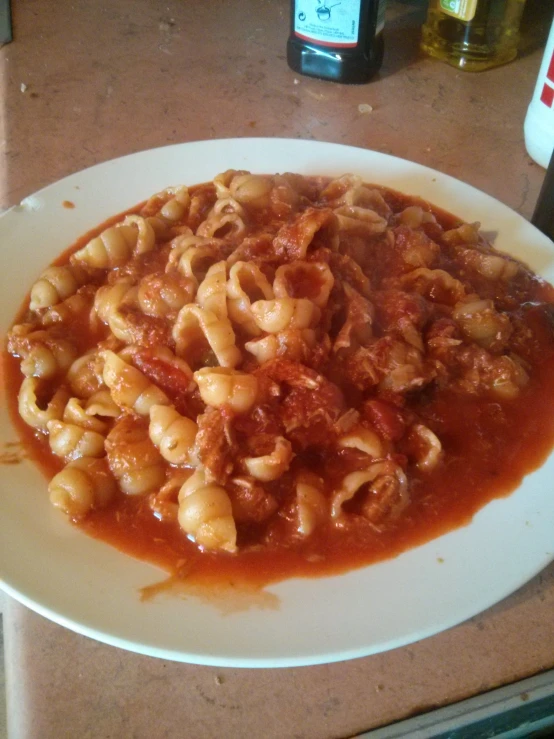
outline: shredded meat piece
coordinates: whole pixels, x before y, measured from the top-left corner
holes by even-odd
[[[335,285],[336,287],[345,282],[364,295],[368,296],[370,292],[370,280],[364,273],[361,267],[352,257],[347,254],[335,252],[328,248],[320,247],[309,252],[306,257],[306,261],[311,262],[321,262],[329,265],[335,279]]]
[[[255,373],[257,376],[262,375],[278,383],[286,383],[292,386],[306,388],[314,390],[323,384],[328,382],[324,376],[298,362],[290,361],[283,358],[276,358],[262,364]]]
[[[317,197],[319,184],[315,181],[309,181],[297,174],[291,173],[285,173],[282,175],[276,175],[274,179],[275,184],[270,193],[270,206],[272,211],[278,218],[283,219],[289,218],[302,206],[314,201]]]
[[[157,491],[149,494],[147,498],[148,504],[157,519],[163,521],[177,521],[178,511],[178,494],[181,487],[192,474],[191,469],[176,468],[168,471],[167,479],[164,485]]]
[[[108,272],[106,279],[106,284],[115,284],[125,277],[130,284],[137,284],[141,277],[157,270],[160,262],[160,256],[164,261],[168,256],[171,248],[168,244],[164,244],[160,249],[159,254],[154,250],[133,256],[129,261],[119,267],[114,271]]]
[[[360,412],[353,408],[349,408],[338,418],[335,424],[334,431],[339,437],[348,432],[355,426],[358,421],[360,416]]]
[[[378,385],[381,389],[397,393],[402,393],[421,388],[430,382],[436,374],[431,364],[426,364],[420,351],[414,347],[388,336],[377,340],[368,346],[359,348],[345,359],[344,364],[345,373],[350,381],[361,390],[366,390]]]
[[[328,404],[331,399],[321,399],[304,389],[294,388],[282,404],[282,418],[288,438],[293,442],[293,448],[299,448],[303,449],[313,446],[327,447],[333,444],[336,438],[335,423],[340,414],[340,410]]]
[[[459,346],[462,342],[462,335],[459,327],[453,319],[444,317],[438,319],[431,324],[426,335],[426,339],[429,350],[435,354],[440,352],[453,346]]]
[[[370,425],[376,429],[379,435],[390,441],[395,442],[401,439],[404,435],[406,428],[406,423],[402,411],[390,403],[379,399],[371,399],[363,403],[362,410],[362,416]]]
[[[129,331],[132,337],[133,343],[146,347],[153,346],[158,346],[175,347],[170,328],[164,319],[147,315],[141,311],[132,307],[122,306],[119,311],[129,326]]]
[[[321,335],[316,337],[316,341],[314,346],[310,348],[305,359],[304,364],[309,367],[317,371],[324,368],[330,356],[332,347],[332,343],[328,333],[324,333]]]
[[[196,438],[196,445],[199,458],[204,468],[206,482],[224,485],[233,468],[233,461],[236,450],[236,445],[233,440],[231,425],[232,418],[224,410],[209,407],[206,411],[197,417],[198,431]]]
[[[146,419],[130,415],[125,415],[116,422],[106,438],[105,447],[110,468],[113,474],[119,478],[125,475],[134,475],[138,476],[149,467],[164,464],[159,452],[150,439],[148,431],[148,423]]]
[[[331,253],[329,263],[335,278],[347,283],[363,295],[368,296],[370,292],[370,282],[367,276],[363,272],[359,264],[346,254]]]
[[[347,380],[351,382],[358,389],[364,391],[373,388],[378,384],[380,377],[380,373],[376,364],[374,353],[369,347],[360,347],[346,357],[343,364],[344,374]]]
[[[283,225],[273,241],[274,252],[279,261],[289,262],[305,258],[309,249],[313,250],[322,247],[334,249],[338,246],[338,224],[337,217],[331,209],[316,209],[310,206],[298,217],[292,223]]]
[[[526,383],[528,378],[522,362],[505,355],[495,356],[489,351],[475,344],[465,344],[461,330],[455,321],[449,318],[440,318],[433,323],[427,332],[426,341],[428,349],[428,355],[438,369],[438,376],[441,386],[450,385],[454,390],[471,394],[486,394],[491,393],[501,395],[505,392],[505,397],[515,396]]]
[[[335,340],[333,347],[334,352],[341,350],[353,348],[367,343],[372,335],[372,326],[375,312],[372,304],[349,285],[345,282],[344,289],[347,304],[346,319]]]
[[[156,356],[152,350],[141,346],[133,352],[133,364],[156,385],[165,392],[178,412],[190,418],[195,418],[198,413],[202,413],[205,407],[200,397],[197,386],[191,383],[191,374],[187,375],[183,370]]]
[[[237,523],[261,523],[267,520],[278,509],[278,503],[274,496],[270,493],[256,480],[250,476],[232,477],[228,482],[226,488],[231,500],[233,515]]]
[[[423,351],[423,343],[420,332],[429,318],[431,312],[430,307],[425,299],[417,294],[392,289],[377,292],[374,296],[374,300],[377,311],[377,320],[382,330],[395,333],[402,337],[405,341]]]
[[[325,381],[316,389],[310,389],[303,387],[294,387],[284,400],[281,409],[281,416],[285,429],[287,437],[296,445],[301,448],[313,446],[327,447],[336,441],[336,428],[335,424],[345,409],[345,403],[342,393],[338,387],[329,381]]]
[[[462,372],[454,382],[453,387],[463,392],[475,394],[492,394],[507,398],[515,397],[528,380],[528,376],[522,365],[510,357],[504,355],[497,357],[493,356],[484,349],[471,345],[454,349],[450,355],[453,359],[453,364],[448,368],[456,373]]]
[[[287,438],[303,448],[319,444],[326,447],[336,436],[334,424],[345,409],[344,397],[339,387],[309,367],[283,359],[274,359],[261,366],[255,373],[270,378],[277,383],[288,385],[290,389],[282,402],[279,410],[281,423],[284,427]]]
[[[240,436],[241,444],[246,443],[248,439],[255,437],[261,434],[270,434],[273,438],[282,435],[283,429],[280,417],[280,410],[275,398],[270,396],[266,397],[262,397],[260,402],[252,408],[248,414],[239,415],[234,419],[233,426],[233,431]],[[280,392],[279,387],[275,385]]]

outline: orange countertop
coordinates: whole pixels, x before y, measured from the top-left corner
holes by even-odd
[[[418,0],[389,0],[385,63],[375,81],[363,86],[344,86],[302,77],[287,68],[285,56],[289,4],[283,0],[214,0],[208,3],[135,0],[89,3],[84,0],[42,0],[13,6],[14,41],[0,49],[0,87],[2,91],[0,207],[9,207],[46,184],[97,162],[144,149],[198,139],[249,136],[274,136],[322,140],[375,149],[437,168],[486,192],[530,218],[545,172],[525,154],[522,123],[531,98],[554,6],[551,1],[528,0],[521,58],[506,66],[472,76],[420,56],[417,44],[425,3]],[[316,738],[345,737],[530,676],[554,666],[554,566],[549,567],[522,589],[480,616],[442,634],[394,651],[340,664],[277,670],[234,670],[176,664],[124,652],[69,632],[8,599],[4,620],[10,734],[17,738],[116,737],[247,736]]]

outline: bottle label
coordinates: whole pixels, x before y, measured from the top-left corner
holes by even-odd
[[[442,11],[463,21],[472,21],[475,15],[478,0],[440,0],[440,7]]]
[[[294,33],[298,37],[321,45],[344,48],[351,48],[357,45],[359,36],[361,0],[296,0],[295,5]]]

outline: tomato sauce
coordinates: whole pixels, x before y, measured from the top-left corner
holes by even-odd
[[[437,434],[443,444],[444,462],[425,474],[408,462],[411,501],[401,517],[377,531],[354,518],[340,528],[326,522],[305,540],[287,539],[286,518],[275,522],[261,544],[256,523],[241,528],[239,555],[200,551],[175,523],[156,519],[146,497],[120,495],[109,508],[95,510],[75,524],[86,533],[140,559],[147,560],[191,582],[209,583],[242,582],[260,585],[294,576],[310,577],[342,572],[391,557],[470,522],[475,513],[492,499],[508,495],[551,454],[554,440],[554,290],[534,277],[522,287],[521,306],[516,310],[523,326],[533,330],[533,342],[525,344],[526,360],[532,367],[531,380],[512,401],[464,394],[448,388],[430,388],[407,399],[408,409]],[[18,360],[4,353],[4,370],[12,420],[28,452],[50,479],[64,464],[50,453],[47,440],[24,423],[17,412],[17,389],[21,382]],[[356,453],[345,449],[342,454],[305,453],[302,463],[324,478],[330,489],[352,470],[360,469],[360,460]],[[85,315],[73,325],[71,333],[80,347],[89,346],[99,337],[90,333]],[[371,409],[377,429],[383,423],[393,441],[402,436],[402,425],[380,413],[378,404]],[[177,400],[180,379],[169,375],[162,378],[160,367],[151,366],[159,385]],[[392,210],[421,201],[387,191]],[[455,227],[461,221],[437,209],[432,210],[442,228]],[[77,250],[102,229],[96,229],[79,240],[69,252]],[[314,286],[300,282],[293,287],[299,294],[309,295]],[[398,456],[409,460],[409,444],[398,441]],[[291,483],[288,476],[270,485],[279,496],[279,486]],[[515,296],[499,295],[500,300],[517,304]],[[357,394],[345,385],[345,398]],[[120,221],[120,215],[101,227]],[[67,252],[56,263],[67,261]]]

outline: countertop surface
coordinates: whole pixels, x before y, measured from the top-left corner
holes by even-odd
[[[120,155],[176,142],[243,136],[279,136],[343,143],[378,150],[431,166],[479,188],[530,218],[545,172],[525,154],[522,125],[534,86],[554,7],[553,2],[527,1],[521,57],[509,65],[471,76],[418,54],[418,41],[425,3],[414,0],[389,1],[384,66],[374,81],[363,86],[343,86],[299,76],[287,67],[285,56],[289,4],[283,0],[214,0],[208,3],[130,1],[38,0],[13,5],[13,42],[0,48],[0,87],[3,102],[0,121],[0,207],[7,208],[38,189],[70,173]],[[4,613],[9,736],[16,738],[113,737],[247,736],[316,738],[345,737],[518,680],[554,667],[554,566],[550,566],[522,589],[480,616],[442,634],[394,651],[339,664],[280,670],[234,670],[176,664],[120,651],[65,630],[7,598]]]

